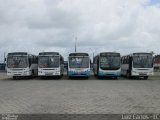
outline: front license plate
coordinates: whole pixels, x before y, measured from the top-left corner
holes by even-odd
[[[148,75],[145,73],[139,73],[139,75]]]
[[[53,73],[45,73],[45,75],[53,75]]]

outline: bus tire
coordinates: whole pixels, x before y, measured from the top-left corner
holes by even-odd
[[[64,76],[62,73],[61,78]]]
[[[87,79],[89,79],[89,76],[84,77]]]
[[[13,76],[13,80],[16,80],[17,77],[15,76]]]
[[[131,78],[130,73],[129,75],[129,71],[127,71],[127,78]]]
[[[64,76],[61,75],[56,78],[60,79]]]
[[[35,76],[35,73],[33,69],[32,72],[32,77]]]
[[[147,80],[148,78],[148,76],[144,76],[144,79]]]
[[[97,75],[97,78],[99,79],[103,78],[101,76]]]
[[[44,79],[44,77],[42,76],[40,76],[40,79]]]

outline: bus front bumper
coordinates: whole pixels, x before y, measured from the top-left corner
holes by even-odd
[[[86,71],[78,72],[72,71],[68,71],[68,76],[90,76],[90,71]]]
[[[7,76],[30,76],[31,74],[31,72],[29,71],[14,71],[16,72],[7,71]]]
[[[100,72],[99,71],[98,76],[105,77],[119,77],[120,76],[120,72]]]
[[[134,76],[153,76],[154,74],[154,72],[142,72],[132,71],[131,75]]]
[[[38,71],[38,76],[60,76],[61,75],[60,71]]]

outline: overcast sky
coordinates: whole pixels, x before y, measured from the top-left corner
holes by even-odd
[[[0,0],[0,62],[2,62],[4,53],[19,51],[26,51],[37,55],[39,52],[46,51],[58,51],[65,57],[65,61],[70,52],[74,52],[75,37],[77,37],[77,52],[88,52],[92,58],[93,52],[96,54],[103,51],[116,51],[122,54],[127,54],[133,52],[148,52],[153,51],[158,55],[160,52],[160,0]]]

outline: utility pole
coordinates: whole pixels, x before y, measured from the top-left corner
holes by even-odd
[[[75,37],[75,54],[77,51],[77,37]]]

